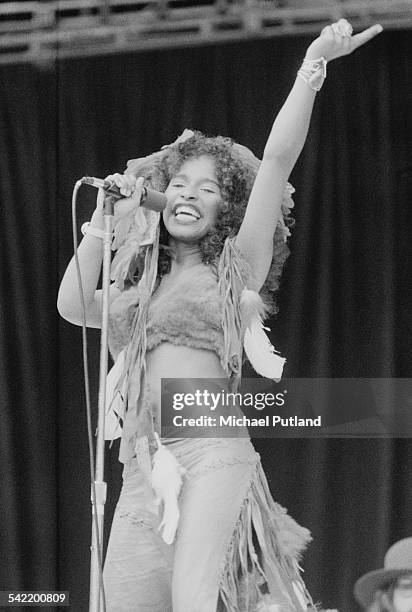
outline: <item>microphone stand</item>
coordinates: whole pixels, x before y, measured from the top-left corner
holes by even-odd
[[[108,362],[108,324],[109,308],[111,252],[114,206],[115,197],[105,197],[103,213],[104,217],[103,260],[102,285],[102,315],[100,353],[100,361],[97,434],[94,489],[95,493],[95,500],[92,489],[92,527],[91,550],[90,581],[89,612],[103,612],[105,607],[103,581],[101,571],[103,560],[103,545],[104,511],[107,486],[104,480],[104,455],[105,447],[104,430],[106,403],[106,385]]]

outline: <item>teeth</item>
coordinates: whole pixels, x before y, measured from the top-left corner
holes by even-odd
[[[190,206],[183,205],[179,205],[181,206],[178,206],[175,212],[175,217],[179,214],[186,214],[194,217],[199,220],[200,216],[196,210]]]

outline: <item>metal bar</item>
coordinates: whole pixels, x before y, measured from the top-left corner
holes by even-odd
[[[0,35],[0,63],[23,62],[48,62],[61,58],[177,47],[184,47],[258,38],[289,35],[299,35],[317,33],[322,26],[332,18],[331,7],[316,10],[302,9],[280,9],[268,8],[267,3],[261,8],[255,4],[242,5],[246,10],[240,10],[240,4],[234,4],[230,10],[219,13],[208,10],[202,15],[180,8],[173,9],[172,14],[179,16],[175,19],[160,18],[152,11],[113,13],[102,22],[101,14],[86,14],[73,18],[61,18],[54,23],[53,27],[21,32],[10,32]],[[412,28],[412,2],[403,0],[390,3],[376,0],[376,2],[341,2],[343,16],[348,16],[355,28],[378,21],[387,29],[399,29]],[[98,0],[61,0],[55,4],[66,9],[70,6],[97,7],[102,3]],[[140,0],[110,0],[110,8],[129,2],[128,6],[141,5]],[[47,7],[56,3],[45,3]],[[31,7],[35,4],[45,4],[30,2]],[[18,3],[8,3],[14,6]]]

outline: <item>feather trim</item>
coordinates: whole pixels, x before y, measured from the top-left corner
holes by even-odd
[[[166,544],[172,544],[174,540],[179,520],[180,514],[178,503],[178,498],[183,482],[182,476],[186,471],[179,463],[176,458],[161,442],[157,432],[155,435],[158,447],[153,457],[153,465],[151,477],[151,484],[156,496],[157,505],[163,504],[163,517],[158,529],[162,533],[162,537]]]
[[[117,251],[113,259],[111,266],[111,278],[122,291],[124,288],[125,279],[132,277],[135,272],[139,256],[142,252],[144,247],[151,245],[155,242],[157,229],[159,224],[160,213],[139,207],[119,221],[114,230],[114,238],[112,249]]]
[[[286,359],[280,356],[274,348],[264,330],[269,330],[269,328],[263,326],[263,319],[267,311],[261,298],[257,292],[248,289],[244,289],[241,296],[240,304],[244,329],[244,348],[247,356],[255,371],[262,376],[278,381],[281,379],[284,365]]]

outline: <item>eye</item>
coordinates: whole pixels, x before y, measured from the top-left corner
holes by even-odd
[[[178,182],[179,183],[172,183],[171,186],[174,187],[181,188],[179,187],[184,187],[184,185],[183,184]]]
[[[215,193],[215,191],[211,189],[207,188],[203,187],[205,188],[202,188],[201,190],[206,192],[209,193]]]

